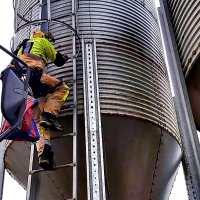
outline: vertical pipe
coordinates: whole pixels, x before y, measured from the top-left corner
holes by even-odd
[[[0,200],[2,200],[3,196],[4,180],[5,170],[4,163],[4,159],[5,145],[5,141],[7,140],[3,140],[0,144]]]
[[[161,27],[167,56],[168,60],[169,68],[172,80],[175,97],[174,96],[175,102],[175,107],[177,114],[181,136],[183,147],[184,152],[183,157],[183,164],[186,182],[187,183],[188,193],[191,200],[193,199],[200,200],[200,146],[195,125],[193,118],[190,104],[184,77],[176,43],[172,25],[168,8],[166,0],[159,1],[161,6],[158,10]]]
[[[51,21],[51,11],[50,4],[50,0],[47,0],[47,11],[48,21]]]
[[[42,19],[42,4],[43,0],[40,0],[39,7],[39,19]],[[41,30],[42,25],[40,25],[39,24],[38,29]]]
[[[47,1],[49,0],[42,0],[41,15],[41,19],[47,19],[48,18],[48,14]],[[41,31],[46,32],[48,31],[48,23],[43,23],[41,26]],[[44,5],[45,4],[47,5]]]
[[[73,50],[73,102],[74,106],[73,111],[73,132],[76,133],[74,137],[73,138],[73,163],[75,163],[77,164],[77,93],[76,70],[76,37],[74,33],[73,34],[72,40]],[[77,165],[74,167],[73,168],[73,189],[72,193],[73,199],[75,199],[77,200]],[[72,0],[72,28],[76,30],[76,0]]]

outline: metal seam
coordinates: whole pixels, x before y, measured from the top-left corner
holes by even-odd
[[[155,184],[155,181],[154,183],[156,176],[156,171],[158,167],[159,156],[161,148],[162,142],[163,132],[162,134],[162,130],[161,128],[160,136],[160,140],[159,141],[157,154],[156,159],[154,170],[153,174],[153,178],[151,184],[151,188],[149,196],[149,200],[152,200],[153,189]]]
[[[56,186],[55,182],[52,178],[51,180],[50,173],[45,172],[45,173],[50,180],[52,184],[56,189],[62,198],[64,200],[66,200],[62,192],[60,191],[58,186]]]

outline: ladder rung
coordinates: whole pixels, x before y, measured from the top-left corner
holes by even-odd
[[[73,108],[77,106],[73,104],[69,105],[64,106],[67,108]]]
[[[51,169],[47,170],[41,169],[33,170],[28,173],[28,175],[32,175],[32,174],[46,171],[57,171],[55,170],[67,167],[73,167],[77,165],[74,163],[69,163],[71,164],[67,164],[54,167]]]
[[[70,80],[66,80],[65,83],[67,84],[71,83],[72,84],[76,82],[76,79],[68,79]]]
[[[76,136],[76,133],[67,133],[69,134],[65,134],[58,136],[56,136],[49,139],[52,140],[65,137],[70,136]]]

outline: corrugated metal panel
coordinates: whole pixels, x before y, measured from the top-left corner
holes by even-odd
[[[89,1],[78,0],[78,10],[77,29],[81,38],[95,38],[97,42],[97,61],[99,82],[100,102],[102,117],[102,127],[104,132],[105,152],[107,159],[108,180],[113,189],[110,194],[119,197],[117,191],[123,188],[122,199],[140,198],[145,188],[145,196],[149,197],[150,191],[156,190],[155,183],[164,182],[163,189],[159,187],[159,196],[171,183],[167,180],[163,180],[166,174],[171,175],[179,162],[181,152],[175,138],[180,142],[176,118],[165,63],[163,57],[160,33],[153,0],[97,0]],[[68,55],[70,59],[63,67],[58,68],[49,62],[46,71],[55,77],[63,79],[72,87],[72,31],[62,24],[50,22],[48,28],[56,38],[55,46],[57,50]],[[62,199],[63,195],[68,200],[71,196],[71,170],[65,169],[50,173],[50,178],[45,174],[41,174],[41,186],[39,199]],[[29,147],[24,141],[21,145],[15,143],[7,143],[7,151],[5,157],[6,167],[13,173],[17,180],[25,186],[27,182]],[[83,115],[79,115],[78,129],[78,158],[79,162],[78,185],[78,199],[86,199],[86,180],[85,176],[86,170],[85,158],[84,123]],[[51,0],[51,9],[52,19],[56,19],[71,25],[71,0]],[[72,144],[70,138],[52,141],[55,152],[55,160],[57,164],[68,163],[72,161]],[[21,0],[20,15],[26,14],[26,19],[31,20],[39,18],[39,3],[32,0]],[[71,93],[59,116],[67,116],[59,119],[64,126],[66,134],[72,132],[72,115],[71,108],[73,101]],[[78,112],[83,114],[82,54],[77,57],[77,86]],[[27,27],[16,33],[18,41],[28,37],[33,27]],[[162,168],[167,156],[171,161],[164,170],[155,170],[157,153],[162,155],[158,165]],[[132,172],[139,169],[138,174],[148,174],[144,177],[139,176]],[[145,162],[149,163],[148,167],[144,168],[139,167]],[[137,188],[138,182],[145,186],[141,188]],[[79,42],[77,38],[77,53],[79,50]],[[166,133],[161,128],[167,130],[173,137]],[[174,148],[168,148],[174,141]],[[60,134],[52,132],[52,137]],[[112,140],[116,137],[116,145]],[[118,184],[116,188],[115,183],[118,178]],[[19,27],[25,22],[20,22]],[[122,151],[125,156],[121,157]],[[149,153],[144,156],[144,152]],[[116,168],[114,173],[113,166]]]
[[[67,27],[62,24],[56,23],[49,23],[49,30],[57,39],[55,43],[55,48],[59,51],[64,54],[68,54],[69,58],[68,62],[62,67],[61,68],[57,68],[54,64],[49,64],[47,70],[48,73],[66,82],[69,86],[71,90],[71,91],[68,98],[66,103],[63,107],[60,113],[60,116],[68,115],[72,115],[73,99],[72,85],[73,79],[72,54],[72,31]],[[69,25],[71,25],[71,9],[72,11],[71,1],[63,0],[59,0],[61,1],[52,1],[51,4],[51,9],[52,19],[54,19],[62,21],[68,24]],[[78,104],[79,108],[82,107],[79,110],[79,113],[83,113],[83,104],[82,77],[82,68],[81,65],[78,69],[77,67],[77,80],[78,86],[77,84]],[[81,76],[78,76],[79,73],[80,74],[81,72]],[[82,99],[80,103],[80,98]]]
[[[172,101],[169,82],[162,52],[162,48],[158,24],[153,15],[140,3],[133,1],[121,1],[123,0],[113,1],[104,0],[98,1],[85,1],[79,0],[79,12],[78,21],[79,33],[81,37],[88,38],[92,37],[96,38],[97,44],[97,56],[99,79],[99,85],[101,109],[102,113],[116,114],[133,116],[147,120],[157,124],[171,133],[179,140],[179,136],[174,108]],[[82,65],[80,59],[78,66]],[[151,2],[153,6],[153,0],[145,3]]]
[[[126,1],[120,0],[103,0],[87,1],[79,0],[78,13],[78,29],[80,37],[85,38],[96,37],[97,45],[97,55],[99,79],[99,85],[101,108],[102,113],[126,115],[141,118],[152,122],[159,125],[169,132],[180,141],[175,113],[170,90],[169,81],[163,56],[160,32],[157,20],[154,2],[153,0],[136,1],[130,0]],[[70,29],[58,23],[49,23],[49,30],[57,39],[55,46],[60,52],[65,53],[72,58],[72,32]],[[71,25],[71,2],[66,0],[61,0],[57,1],[51,1],[51,9],[52,19],[60,20]],[[47,68],[47,72],[56,77],[62,79],[72,86],[72,59],[69,59],[69,62],[61,68],[57,68],[53,64],[49,63]],[[78,112],[83,114],[83,97],[82,74],[82,57],[81,53],[77,59],[77,83],[78,105]],[[60,116],[72,114],[71,109],[73,99],[71,94],[68,99],[61,112]],[[24,2],[22,8],[20,8],[22,13],[35,2],[34,1]],[[23,29],[18,36],[25,35],[29,32]]]
[[[155,18],[156,21],[157,19],[157,15],[155,10],[156,10],[155,2],[151,0],[136,0],[139,4],[140,2],[141,7],[142,6],[146,9],[147,9],[148,12],[152,14],[151,15]]]
[[[21,0],[19,4],[18,11],[19,14],[26,19],[26,20],[31,21],[39,19],[39,0],[35,1],[36,0],[23,1]],[[28,38],[29,38],[33,31],[36,27],[34,26],[28,26],[22,29],[23,30],[18,31],[15,37],[14,44],[15,44],[15,48],[23,39]],[[24,24],[26,23],[26,22],[18,17],[17,20],[17,28],[18,28]]]
[[[174,29],[176,39],[182,65],[185,73],[187,74],[194,63],[200,54],[200,0],[183,1],[175,0],[168,0],[168,4],[172,21]]]

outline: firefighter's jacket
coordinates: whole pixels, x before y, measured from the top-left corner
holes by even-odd
[[[43,70],[43,69],[49,59],[52,63],[53,61],[55,65],[60,67],[61,66],[65,64],[66,60],[62,55],[62,54],[58,52],[55,50],[53,45],[45,38],[32,38],[26,42],[19,50],[17,56],[24,61],[27,65],[31,67],[35,67],[39,68]]]

